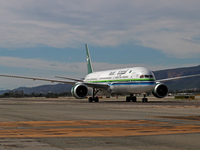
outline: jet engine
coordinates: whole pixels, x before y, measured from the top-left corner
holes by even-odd
[[[81,83],[78,83],[76,84],[72,87],[71,92],[74,97],[78,99],[82,99],[86,97],[87,97],[88,93],[88,88],[85,84]]]
[[[155,87],[152,93],[155,97],[160,98],[165,98],[163,97],[167,96],[168,92],[168,88],[165,84],[161,83],[158,83]]]

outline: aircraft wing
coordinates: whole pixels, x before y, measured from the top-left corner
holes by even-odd
[[[95,88],[99,89],[97,88],[103,89],[107,89],[105,88],[111,87],[107,84],[98,83],[94,83],[82,82],[89,87]]]
[[[174,80],[186,78],[198,76],[200,76],[200,74],[195,74],[197,75],[193,75],[183,76],[179,77],[169,78],[157,80],[155,81],[159,82],[164,82]]]
[[[35,80],[33,81],[37,80],[44,81],[48,81],[54,83],[54,82],[61,83],[74,84],[78,83],[74,81],[65,81],[50,79],[41,78],[31,77],[18,76],[8,75],[0,75],[0,76],[4,77],[19,78],[24,79]]]
[[[4,77],[17,78],[26,79],[36,81],[36,80],[43,81],[48,81],[54,83],[54,82],[57,83],[74,84],[73,85],[77,83],[77,82],[81,82],[90,87],[95,88],[108,88],[109,86],[108,84],[96,83],[92,83],[84,82],[83,80],[70,78],[63,77],[59,77],[65,79],[74,80],[72,81],[65,81],[61,80],[49,79],[44,78],[30,77],[19,76],[7,75],[0,75],[0,76]]]
[[[64,79],[71,80],[79,82],[85,82],[83,80],[79,79],[72,78],[64,77],[56,76],[54,77]]]
[[[72,78],[64,77],[56,76],[54,77],[64,79],[71,80],[84,83],[86,85],[93,88],[107,88],[110,86],[108,84],[96,83],[94,83],[84,82],[84,80]]]

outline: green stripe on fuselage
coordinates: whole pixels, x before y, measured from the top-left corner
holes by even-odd
[[[155,79],[117,79],[113,80],[100,80],[96,81],[98,80],[94,81],[87,81],[85,82],[92,83],[104,83],[117,82],[134,82],[141,81],[139,82],[144,81],[155,81]]]

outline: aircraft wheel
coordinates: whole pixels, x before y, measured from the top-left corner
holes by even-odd
[[[147,98],[142,98],[142,102],[144,103],[149,101],[148,100]]]
[[[89,97],[88,101],[89,99],[89,103],[93,102],[93,98],[91,97]]]
[[[126,102],[130,102],[130,97],[126,97]]]
[[[137,98],[135,96],[133,97],[132,98],[132,102],[137,102]]]
[[[95,102],[99,102],[99,98],[97,97],[95,97],[94,100]]]

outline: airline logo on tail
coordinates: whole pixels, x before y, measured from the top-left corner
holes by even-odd
[[[87,44],[85,44],[86,50],[87,63],[88,73],[89,74],[94,72],[93,69],[90,56],[89,49]]]

